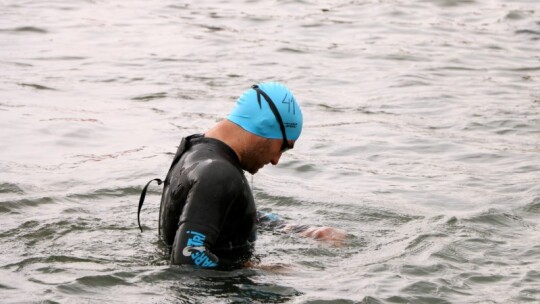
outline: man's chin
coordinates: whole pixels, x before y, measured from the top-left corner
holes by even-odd
[[[251,174],[253,175],[257,173],[262,167],[257,167],[259,168],[252,168],[245,171],[247,171]]]

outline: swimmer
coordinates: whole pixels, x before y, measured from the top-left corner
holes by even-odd
[[[283,153],[293,148],[301,133],[303,124],[302,111],[290,90],[281,83],[267,82],[252,87],[241,95],[232,111],[227,117],[205,133],[192,135],[182,139],[165,180],[160,209],[159,224],[160,237],[171,249],[171,264],[188,264],[205,268],[224,267],[242,267],[251,264],[253,246],[256,239],[257,223],[264,222],[258,214],[251,189],[245,176],[244,171],[254,174],[267,164],[277,165]],[[280,222],[279,229],[339,245],[345,237],[345,231],[328,227],[314,227],[287,225]],[[139,213],[146,191],[145,186],[139,205]]]

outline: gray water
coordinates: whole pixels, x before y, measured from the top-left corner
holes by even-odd
[[[148,1],[6,1],[0,1],[0,303],[10,303],[420,303],[540,303],[540,2],[533,0],[428,0]],[[335,226],[350,233],[343,248],[334,247],[294,235],[261,232],[255,249],[266,268],[219,272],[171,266],[156,233],[161,188],[153,184],[141,216],[145,232],[137,230],[136,209],[141,188],[150,178],[164,177],[181,136],[203,132],[226,115],[238,96],[254,82],[280,80],[292,89],[304,110],[305,129],[294,149],[283,156],[278,166],[266,168],[253,177],[252,184],[259,209],[276,212],[292,223]]]

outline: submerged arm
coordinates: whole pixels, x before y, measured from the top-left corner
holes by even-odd
[[[274,213],[258,212],[258,223],[261,228],[268,230],[275,230],[290,233],[296,233],[301,236],[321,241],[337,247],[341,247],[346,238],[346,231],[332,227],[324,226],[315,226],[291,224],[286,223],[283,219]]]

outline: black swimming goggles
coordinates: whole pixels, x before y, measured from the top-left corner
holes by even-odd
[[[260,95],[261,96],[262,95],[269,105],[270,108],[276,119],[279,124],[283,139],[283,142],[280,150],[282,153],[293,148],[294,147],[290,145],[288,140],[286,136],[285,126],[283,122],[282,118],[275,104],[269,96],[256,85],[251,86],[257,93],[257,100],[260,107],[262,108]]]

